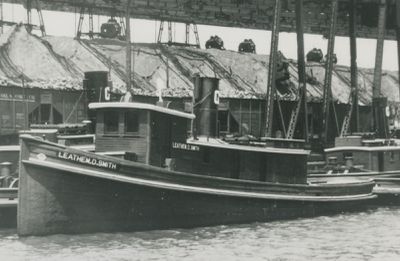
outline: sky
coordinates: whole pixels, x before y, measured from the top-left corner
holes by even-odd
[[[258,54],[268,54],[270,47],[270,39],[271,35],[270,31],[200,25],[197,25],[202,49],[211,35],[217,35],[222,38],[226,49],[236,51],[240,42],[246,39],[251,39],[255,42]],[[74,37],[76,33],[77,22],[79,18],[79,14],[49,11],[42,11],[47,34],[49,35]],[[152,43],[156,42],[159,25],[159,21],[138,19],[131,19],[131,28],[132,42],[141,42]],[[359,67],[368,68],[374,68],[376,40],[372,39],[363,39],[359,38],[357,41],[357,62]],[[296,33],[280,33],[279,40],[279,49],[288,58],[297,59]],[[385,41],[384,48],[383,69],[396,71],[398,70],[397,51],[397,43],[394,41]],[[349,39],[345,37],[335,37],[335,52],[338,58],[338,64],[350,66],[350,54]],[[4,20],[16,22],[26,22],[26,11],[22,5],[3,4],[3,12]],[[305,51],[306,53],[313,48],[320,48],[325,55],[327,47],[327,40],[320,35],[313,35],[305,34]],[[184,24],[173,23],[173,41],[178,42],[184,42],[185,34]],[[94,15],[94,27],[97,32],[101,24],[107,21],[107,17]],[[38,24],[38,18],[36,10],[32,10],[32,18],[34,24]],[[83,31],[87,31],[88,25],[88,16],[85,16]],[[166,26],[164,26],[163,40],[166,41],[167,35]],[[191,30],[190,40],[194,43],[194,34]]]

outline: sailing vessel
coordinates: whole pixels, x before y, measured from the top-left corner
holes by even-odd
[[[112,102],[92,103],[88,107],[96,112],[96,136],[95,141],[96,153],[79,150],[29,136],[21,136],[20,183],[18,213],[18,234],[23,235],[43,235],[59,233],[85,233],[107,231],[129,231],[191,227],[251,222],[313,216],[362,209],[373,198],[372,189],[375,184],[371,181],[361,181],[331,184],[307,184],[306,159],[309,151],[301,149],[267,148],[230,144],[219,139],[215,136],[216,126],[215,94],[218,79],[202,79],[201,90],[195,91],[197,103],[195,126],[192,130],[193,138],[189,139],[187,129],[194,115],[150,104],[130,102]],[[100,154],[113,153],[113,157]]]

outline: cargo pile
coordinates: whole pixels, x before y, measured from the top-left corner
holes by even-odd
[[[31,88],[82,89],[83,72],[88,71],[105,70],[110,71],[114,91],[126,93],[125,74],[125,42],[111,39],[81,40],[65,37],[48,36],[43,38],[28,34],[23,26],[15,26],[0,36],[0,86],[23,86]],[[132,87],[131,92],[135,95],[157,96],[158,90],[161,86],[163,96],[186,97],[191,97],[193,88],[192,79],[194,75],[219,78],[221,97],[240,98],[264,98],[267,84],[269,56],[265,55],[248,54],[225,50],[213,49],[200,49],[152,44],[135,44],[132,49],[133,54]],[[278,62],[278,80],[282,86],[277,88],[281,99],[286,100],[297,100],[298,86],[297,63],[282,56]],[[319,102],[322,98],[325,71],[323,63],[313,62],[307,62],[306,68],[307,78],[313,77],[313,81],[308,81],[307,88],[308,100]],[[341,103],[348,103],[350,91],[350,71],[348,67],[335,65],[332,80],[332,90],[334,101]],[[373,69],[359,69],[360,105],[371,104]],[[382,94],[389,97],[390,101],[400,101],[398,87],[398,72],[384,71],[382,78]]]

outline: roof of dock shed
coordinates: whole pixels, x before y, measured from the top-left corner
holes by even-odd
[[[46,89],[71,90],[81,90],[85,71],[110,70],[114,88],[122,92],[126,92],[125,81],[125,43],[117,40],[98,39],[94,40],[77,40],[69,37],[47,36],[43,38],[27,33],[24,26],[13,26],[4,34],[0,35],[0,86],[22,86],[22,76],[24,80],[24,87],[31,88],[36,87]],[[169,87],[162,90],[163,96],[176,97],[191,97],[193,89],[192,77],[196,75],[219,78],[221,97],[233,98],[258,99],[264,98],[266,91],[268,72],[268,56],[211,49],[199,49],[184,47],[171,47],[154,44],[133,44],[134,61],[133,86],[132,91],[134,95],[158,96],[157,86],[162,85],[167,86],[167,69],[169,76]],[[350,91],[350,71],[348,67],[336,65],[332,77],[332,90],[334,102],[342,103],[348,103]],[[307,84],[307,95],[309,101],[321,101],[322,97],[325,71],[324,66],[319,63],[308,63],[306,70],[309,76],[314,76],[317,80],[315,84]],[[358,73],[359,91],[359,101],[361,105],[371,104],[373,69],[359,69]],[[400,102],[398,80],[398,73],[393,71],[383,71],[382,78],[382,95],[388,97],[391,102]],[[282,100],[296,100],[298,96],[297,65],[296,61],[290,61],[289,71],[291,76],[285,87],[278,88],[278,94]]]

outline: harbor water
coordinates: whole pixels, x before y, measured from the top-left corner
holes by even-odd
[[[19,238],[14,230],[0,230],[0,260],[104,260],[400,260],[400,206],[374,209],[358,213],[348,213],[332,216],[325,216],[312,218],[273,222],[199,228],[129,233],[104,233],[81,235],[56,235],[44,237],[33,237]]]

